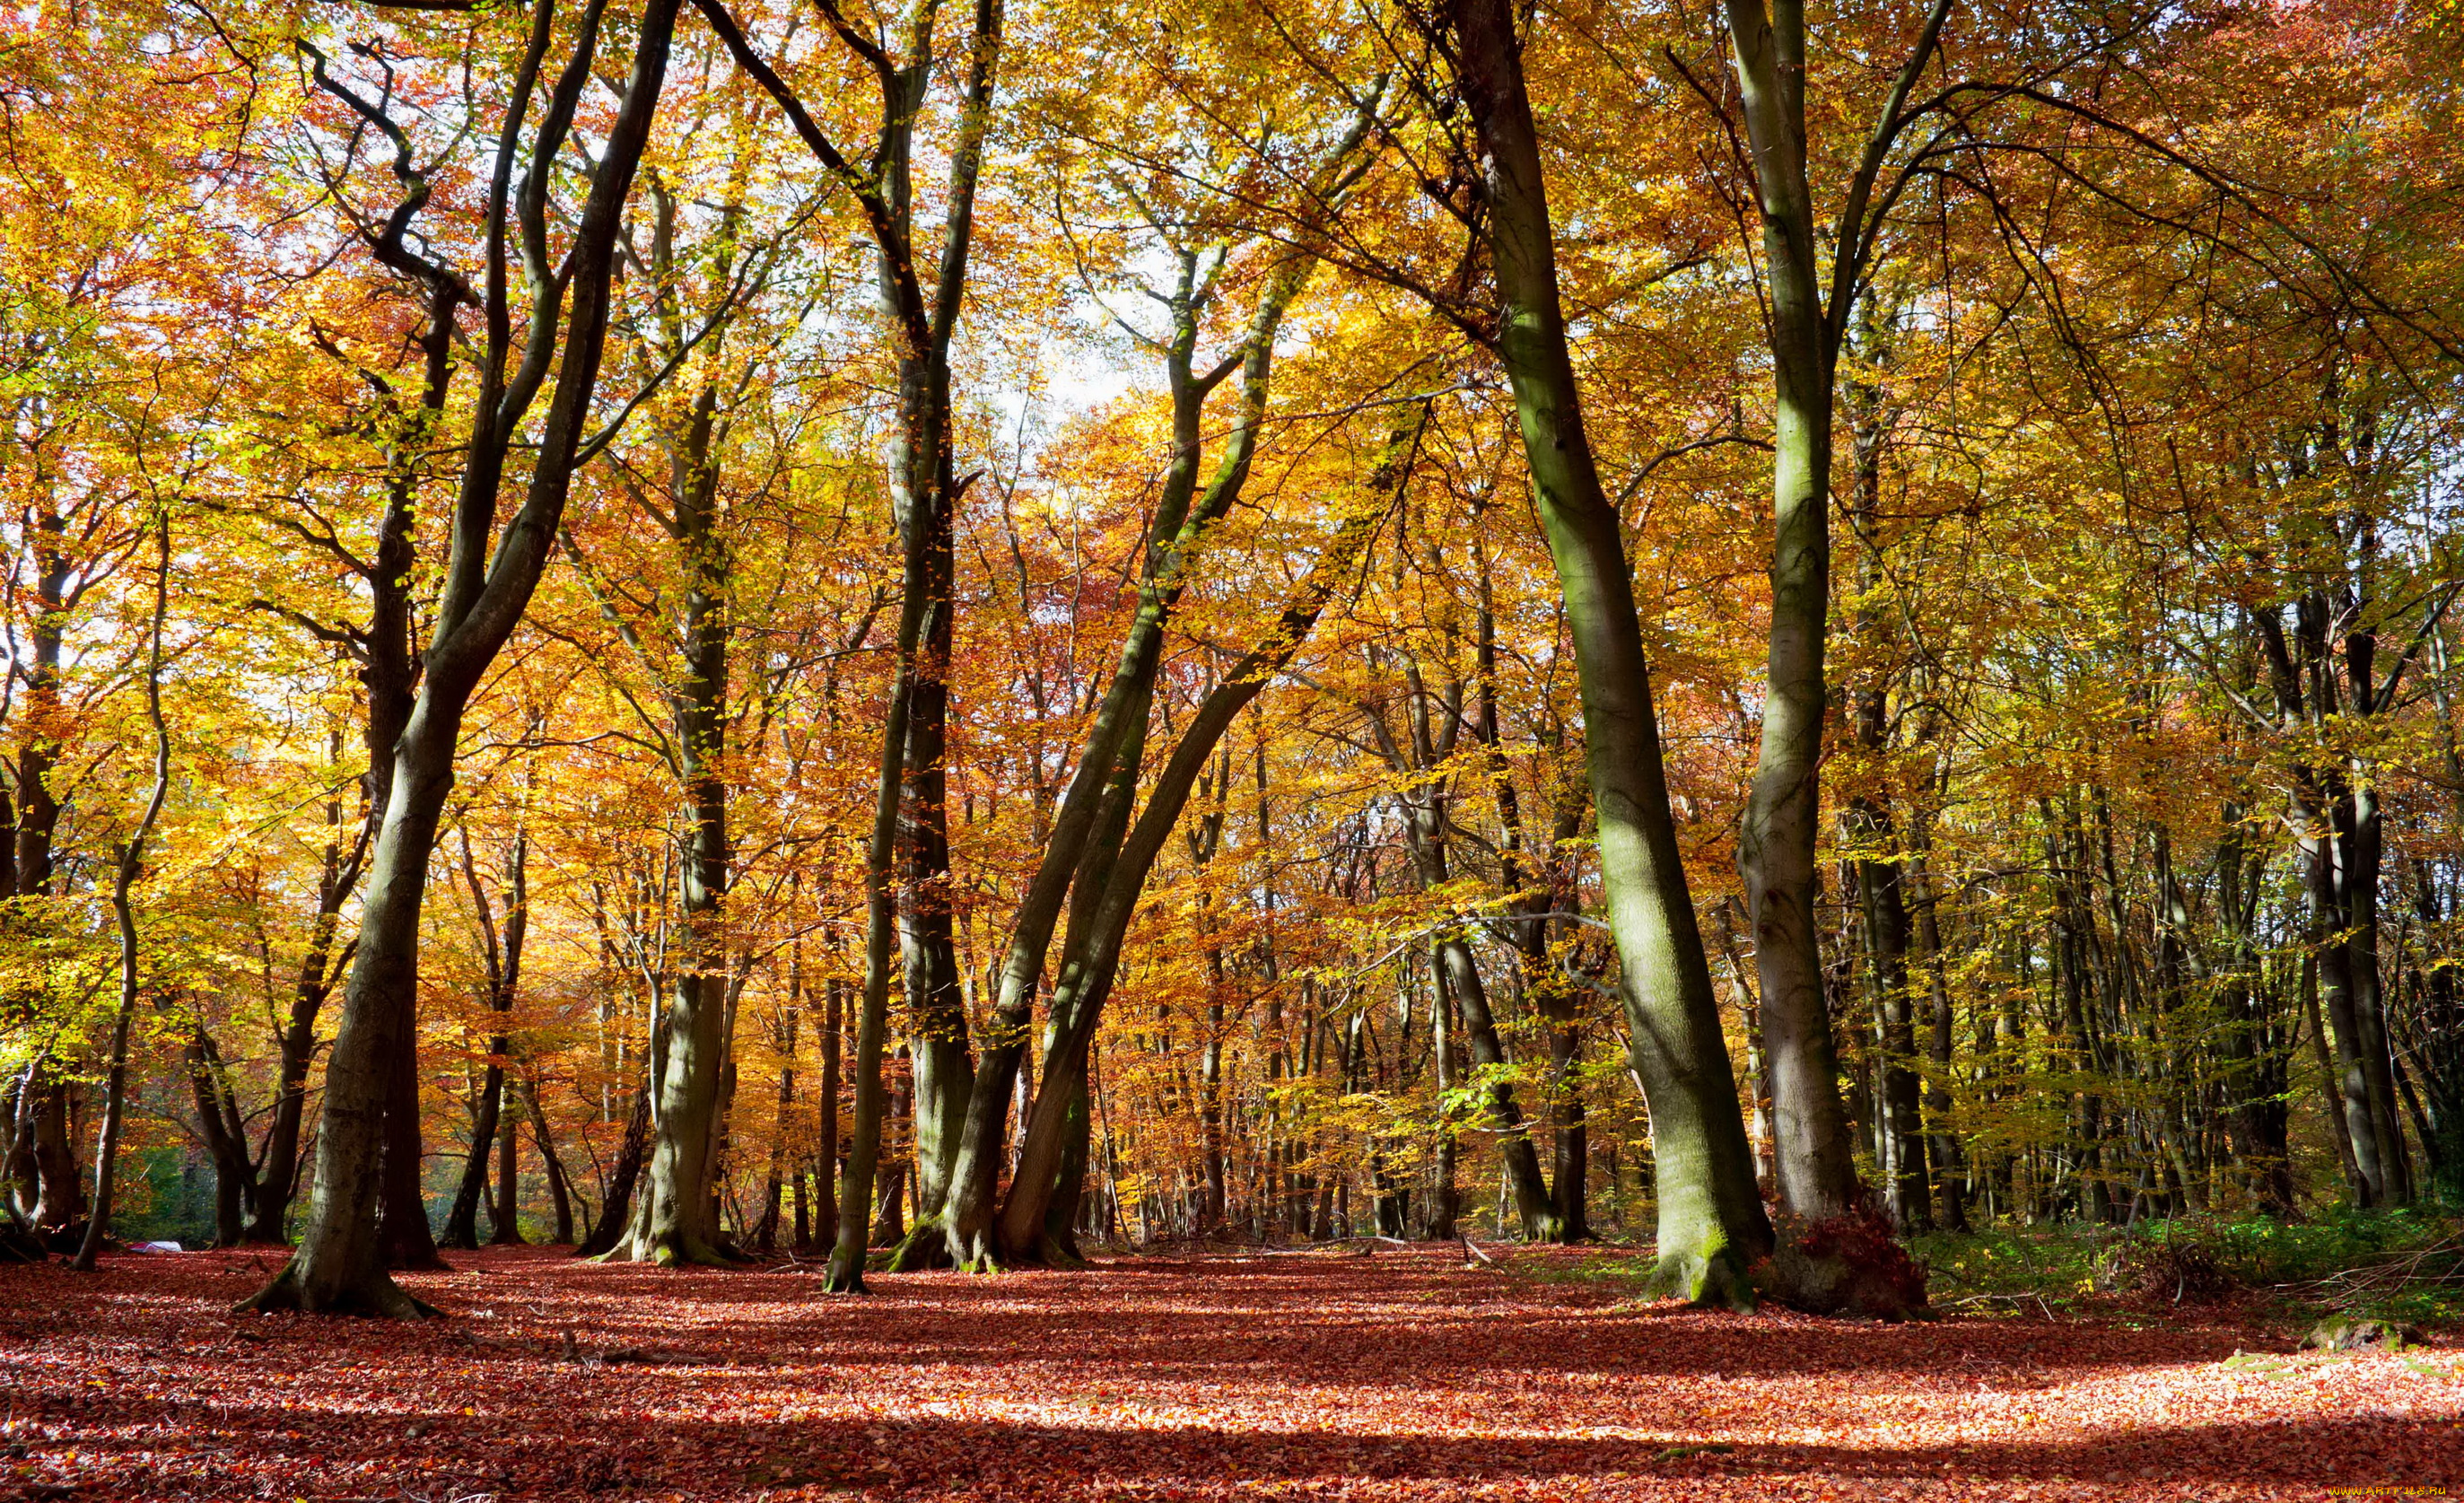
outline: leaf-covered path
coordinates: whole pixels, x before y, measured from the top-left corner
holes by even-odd
[[[1598,1284],[1467,1271],[1442,1250],[1115,1261],[1081,1273],[881,1277],[868,1299],[829,1299],[806,1272],[663,1274],[517,1250],[455,1255],[462,1271],[407,1281],[459,1318],[416,1326],[223,1315],[261,1275],[253,1253],[115,1258],[90,1278],[49,1268],[0,1270],[0,1395],[7,1410],[0,1497],[364,1499],[1253,1498],[2320,1498],[2355,1490],[2464,1488],[2464,1353],[2235,1358],[2272,1338],[2223,1324],[2132,1330],[2102,1324],[1964,1319],[1896,1328],[1622,1305]]]

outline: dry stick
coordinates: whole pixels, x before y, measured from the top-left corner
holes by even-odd
[[[90,1219],[71,1268],[80,1271],[93,1271],[110,1215],[116,1178],[116,1159],[124,1109],[128,1042],[138,997],[138,939],[129,896],[142,863],[144,846],[166,797],[170,742],[161,702],[162,641],[167,608],[167,579],[170,557],[170,526],[167,513],[159,519],[157,578],[148,651],[146,688],[148,718],[154,733],[154,779],[138,830],[118,850],[111,900],[118,930],[120,961],[120,999],[115,1024],[103,1117],[99,1132],[94,1197]]]

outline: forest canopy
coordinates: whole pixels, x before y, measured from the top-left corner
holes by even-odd
[[[670,1266],[827,1250],[833,1289],[952,1264],[988,1272],[1164,1242],[1497,1238],[1650,1242],[1661,1289],[1699,1302],[1900,1315],[1925,1303],[1903,1240],[1925,1230],[2464,1203],[2463,210],[2454,12],[2386,0],[1974,0],[1896,5],[935,0],[36,3],[0,13],[0,526],[8,544],[0,729],[0,1113],[8,1245],[93,1258],[106,1238],[297,1245],[258,1307],[424,1313],[388,1273],[492,1240]]]

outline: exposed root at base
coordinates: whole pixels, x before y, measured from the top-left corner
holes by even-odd
[[[920,1218],[895,1247],[869,1258],[870,1266],[880,1271],[904,1273],[952,1268],[955,1264],[948,1248],[947,1221],[944,1216],[936,1214]]]
[[[1708,1252],[1662,1254],[1645,1287],[1654,1293],[1682,1298],[1698,1308],[1751,1313],[1757,1306],[1756,1287],[1742,1257],[1731,1247],[1724,1246]]]
[[[1909,1255],[1881,1213],[1867,1206],[1848,1214],[1809,1223],[1786,1214],[1773,1217],[1777,1241],[1772,1253],[1753,1266],[1756,1284],[1774,1300],[1808,1314],[1897,1320],[1929,1318],[1925,1269]]]
[[[335,1292],[312,1293],[299,1276],[297,1257],[265,1288],[230,1307],[231,1314],[297,1313],[328,1315],[350,1315],[402,1319],[446,1318],[445,1313],[399,1288],[385,1271],[379,1269]]]
[[[676,1231],[646,1237],[628,1233],[614,1248],[589,1260],[603,1264],[644,1263],[662,1268],[700,1268],[732,1269],[742,1267],[745,1261],[734,1248],[709,1242],[686,1232]]]

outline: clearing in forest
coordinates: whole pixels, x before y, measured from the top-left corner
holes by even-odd
[[[2145,1324],[1972,1318],[1887,1326],[1637,1305],[1575,1270],[1599,1254],[1519,1253],[1513,1271],[1464,1270],[1451,1249],[1111,1260],[1079,1272],[880,1277],[869,1298],[826,1297],[810,1272],[664,1272],[517,1249],[456,1254],[459,1271],[406,1281],[456,1318],[422,1323],[228,1316],[224,1307],[260,1283],[271,1258],[229,1253],[115,1257],[84,1278],[54,1266],[0,1269],[0,1385],[7,1424],[0,1498],[451,1500],[1507,1498],[2300,1498],[2451,1492],[2464,1486],[2464,1354],[2443,1349],[2292,1357],[2284,1337],[2197,1313]]]

